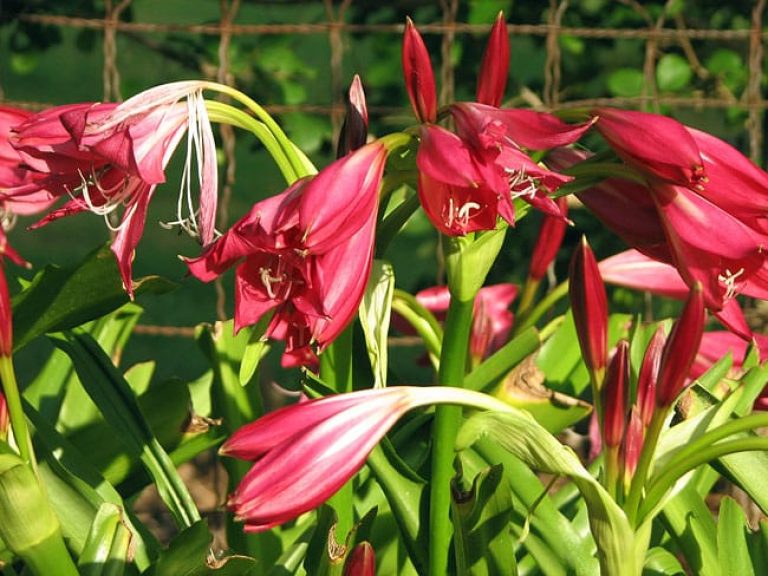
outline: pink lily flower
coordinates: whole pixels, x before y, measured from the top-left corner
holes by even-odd
[[[750,343],[751,343],[728,331],[708,331],[703,334],[701,343],[690,373],[690,378],[694,379],[699,377],[713,365],[727,354],[731,353],[733,360],[732,371],[739,375]],[[753,334],[753,340],[757,347],[761,362],[768,358],[768,335]]]
[[[689,293],[689,289],[675,267],[648,257],[636,250],[629,250],[608,258],[599,263],[599,268],[605,282],[681,300],[687,299]],[[742,310],[738,301],[732,298],[726,301],[719,310],[710,309],[714,316],[730,331],[746,341],[750,340],[753,335],[748,326]]]
[[[702,283],[707,307],[714,311],[722,310],[739,293],[768,298],[768,253],[762,248],[766,243],[765,233],[762,229],[762,217],[754,216],[741,219],[749,212],[736,210],[737,202],[729,190],[742,190],[742,178],[731,176],[732,170],[726,170],[721,161],[710,161],[722,152],[723,157],[730,158],[739,153],[715,138],[703,136],[679,125],[690,141],[701,148],[702,166],[714,168],[706,176],[694,177],[695,183],[688,186],[668,184],[650,169],[644,174],[649,180],[645,183],[609,179],[589,190],[578,193],[579,198],[607,225],[632,246],[654,259],[673,265],[690,288],[697,282]],[[579,155],[566,150],[558,150],[553,162],[562,167],[579,160]],[[759,169],[744,159],[740,164],[753,183],[758,181]],[[753,206],[759,206],[760,192],[755,191],[745,194]],[[725,201],[720,203],[720,190]]]
[[[370,452],[402,415],[412,409],[433,404],[478,405],[479,402],[501,404],[484,395],[462,389],[435,386],[431,387],[394,387],[360,391],[303,402],[279,409],[237,430],[220,449],[221,454],[255,462],[228,501],[228,506],[235,514],[236,519],[245,522],[245,532],[259,532],[291,520],[317,507],[331,496],[362,467]]]
[[[342,157],[316,175],[298,181],[282,193],[255,204],[253,208],[200,257],[186,261],[191,273],[200,280],[211,281],[230,267],[237,265],[235,289],[235,330],[254,324],[269,312],[275,311],[265,336],[286,341],[283,365],[305,364],[313,359],[312,346],[316,344],[322,349],[340,333],[354,316],[364,292],[372,263],[374,231],[378,204],[378,192],[388,151],[377,141]]]
[[[697,187],[707,180],[699,148],[691,135],[682,124],[671,118],[657,114],[612,108],[598,108],[591,113],[598,118],[596,128],[621,158],[631,166],[659,180],[683,186]]]
[[[116,255],[124,286],[131,296],[133,292],[131,273],[134,252],[143,231],[147,208],[157,185],[165,181],[164,169],[186,132],[188,137],[187,156],[179,204],[178,224],[206,245],[213,241],[216,207],[217,174],[215,142],[202,95],[204,83],[189,81],[158,86],[141,93],[120,104],[79,104],[57,107],[33,116],[16,128],[12,143],[28,167],[38,175],[40,183],[52,197],[70,196],[70,201],[37,224],[43,225],[57,218],[88,210],[106,217],[121,209],[120,224],[115,227],[108,221],[108,225],[118,232],[111,248]],[[200,190],[199,214],[194,210],[185,218],[181,207],[194,205],[191,197],[193,156],[197,164],[197,177]]]
[[[572,311],[583,358],[598,391],[601,389],[607,361],[607,345],[608,315],[607,298],[602,278],[594,254],[584,236],[572,257],[570,268],[569,291]]]
[[[504,345],[507,340],[514,322],[514,315],[509,307],[517,296],[518,289],[517,285],[509,283],[504,283],[482,287],[479,291],[475,299],[473,314],[473,322],[470,337],[469,351],[473,364],[477,364]],[[445,319],[450,303],[450,293],[447,286],[436,286],[422,290],[416,294],[417,301],[434,314],[437,319],[441,321]]]

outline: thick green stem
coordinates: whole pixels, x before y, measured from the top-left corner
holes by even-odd
[[[460,422],[461,407],[443,405],[436,407],[433,431],[429,517],[429,575],[434,576],[444,576],[448,571],[449,553],[452,535],[452,527],[449,514],[451,503],[451,480],[453,476],[454,446]],[[474,299],[463,301],[452,297],[446,320],[441,352],[439,375],[439,385],[461,387],[465,376],[467,353],[473,313]]]
[[[527,279],[520,297],[517,312],[518,317],[523,316],[527,313],[533,303],[537,291],[540,284],[540,281],[529,276]]]
[[[11,425],[21,458],[37,473],[37,466],[32,446],[31,438],[24,413],[20,393],[16,379],[11,356],[1,356],[0,361],[0,378],[2,382],[2,390],[5,396]]]
[[[352,391],[352,360],[353,326],[348,326],[320,356],[320,377],[330,387],[340,394]],[[333,507],[337,514],[336,535],[338,542],[343,543],[347,535],[354,525],[354,510],[353,505],[354,493],[352,480],[350,480],[335,494],[327,502]]]
[[[657,444],[666,419],[666,411],[657,409],[652,418],[646,433],[639,461],[630,485],[630,488],[624,508],[631,525],[636,527],[637,514],[644,487],[655,453]]]

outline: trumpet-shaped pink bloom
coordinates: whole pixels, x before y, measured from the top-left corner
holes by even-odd
[[[255,323],[269,312],[274,311],[266,336],[286,341],[285,365],[304,364],[313,358],[311,346],[316,344],[323,348],[343,330],[355,314],[365,289],[372,261],[374,232],[378,202],[378,193],[387,153],[381,143],[372,143],[339,159],[315,176],[299,180],[282,193],[258,203],[202,256],[187,261],[190,272],[200,280],[211,281],[228,268],[237,265],[235,291],[235,330]]]
[[[572,312],[584,361],[598,388],[602,384],[607,358],[608,317],[607,298],[602,278],[594,254],[584,237],[575,251],[571,261],[569,280],[569,290]]]
[[[407,411],[417,407],[441,403],[473,405],[489,401],[487,396],[459,388],[435,387],[395,387],[361,391],[298,403],[270,413],[236,431],[219,450],[221,454],[256,462],[227,501],[237,520],[245,521],[245,531],[259,532],[288,521],[317,507],[331,496],[360,469],[371,451],[398,419]]]
[[[704,166],[700,151],[695,140],[684,126],[672,118],[651,113],[610,108],[598,108],[591,113],[597,118],[596,128],[621,158],[630,165],[642,172],[662,181],[685,186],[697,186],[706,181]]]
[[[112,249],[116,256],[125,288],[132,294],[131,270],[134,251],[143,231],[147,208],[157,185],[165,181],[164,169],[184,135],[188,135],[187,156],[179,205],[178,224],[206,245],[213,241],[216,209],[217,177],[215,142],[202,95],[204,83],[189,81],[159,86],[141,93],[120,104],[77,104],[57,107],[30,117],[16,129],[10,140],[39,187],[53,197],[69,196],[71,200],[39,223],[43,225],[57,218],[85,211],[91,211],[106,217],[118,210],[122,211]],[[200,190],[199,210],[191,211],[187,217],[182,214],[182,206],[192,206],[193,157],[197,165],[197,178]]]

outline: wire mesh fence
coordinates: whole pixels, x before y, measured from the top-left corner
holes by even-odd
[[[690,19],[673,0],[649,8],[647,3],[625,0],[619,3],[634,13],[641,26],[580,25],[569,17],[577,5],[564,0],[550,0],[548,4],[541,3],[539,22],[519,22],[515,10],[507,15],[513,48],[519,42],[531,41],[540,48],[541,82],[534,87],[520,86],[510,102],[550,111],[612,105],[657,111],[667,106],[677,109],[739,111],[738,138],[751,158],[760,164],[763,157],[763,117],[767,102],[764,91],[764,45],[767,35],[763,27],[765,0],[741,3],[740,27],[704,28],[689,24]],[[9,23],[73,31],[91,31],[100,54],[102,92],[93,96],[118,102],[126,94],[123,83],[126,60],[121,57],[121,40],[126,39],[163,51],[155,39],[159,35],[170,35],[183,47],[185,39],[201,38],[212,54],[199,73],[226,84],[238,84],[238,73],[233,58],[238,42],[271,37],[313,37],[325,39],[328,57],[314,73],[325,80],[306,97],[293,102],[265,101],[264,105],[272,114],[305,113],[327,117],[335,135],[343,121],[345,73],[356,50],[351,39],[374,35],[398,47],[404,23],[391,17],[411,7],[422,11],[429,4],[430,21],[418,21],[419,30],[439,46],[440,101],[446,103],[457,97],[457,50],[465,37],[484,37],[490,24],[466,21],[468,0],[442,0],[432,3],[402,2],[389,12],[383,11],[377,21],[352,16],[365,9],[363,0],[317,0],[313,2],[243,2],[239,0],[207,1],[205,14],[187,13],[183,22],[151,17],[152,11],[133,11],[143,0],[104,0],[100,17],[80,15],[75,7],[67,14],[67,3],[57,3],[55,13],[17,11]],[[574,42],[634,42],[641,59],[635,79],[641,80],[636,94],[626,94],[615,91],[594,92],[588,97],[569,89],[569,46]],[[701,44],[725,46],[745,57],[732,65],[745,78],[735,89],[701,60]],[[660,62],[671,51],[684,60],[692,76],[694,89],[674,92],[659,86]],[[226,224],[236,165],[235,134],[225,126],[220,135],[226,164],[221,204],[221,222]],[[38,110],[51,104],[44,86],[36,99],[20,98],[0,68],[0,103]],[[380,117],[406,115],[404,100],[370,102],[370,114]],[[137,331],[168,336],[191,336],[194,331],[188,327],[143,325]],[[269,11],[278,4],[291,17],[284,21],[248,22],[255,9]],[[222,291],[218,316],[225,316]],[[590,58],[589,47],[581,58]]]

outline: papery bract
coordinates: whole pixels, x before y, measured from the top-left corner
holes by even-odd
[[[355,75],[349,89],[346,104],[346,115],[340,132],[337,150],[337,157],[341,157],[365,145],[368,133],[368,115],[366,99],[361,80],[359,76]]]
[[[437,118],[437,96],[434,76],[430,57],[423,40],[410,18],[408,18],[405,27],[402,50],[402,64],[405,83],[411,104],[415,114],[421,123],[434,123]]]
[[[371,266],[379,187],[383,173],[387,150],[379,143],[372,143],[338,160],[316,175],[298,181],[282,193],[255,204],[248,214],[232,226],[203,256],[187,261],[190,272],[202,281],[210,281],[237,263],[235,290],[235,330],[258,322],[266,313],[275,310],[265,336],[286,341],[284,365],[305,364],[312,359],[311,345],[325,347],[342,331],[354,316],[365,289]]]

